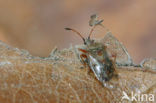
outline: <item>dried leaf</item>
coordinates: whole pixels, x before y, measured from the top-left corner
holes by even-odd
[[[102,43],[107,46],[108,53],[109,51],[111,55],[112,54],[116,54],[117,56],[116,60],[117,64],[122,65],[132,65],[133,63],[132,59],[127,50],[123,45],[123,44],[116,39],[112,34],[111,32],[107,32],[107,33],[104,38],[104,39],[101,40]]]
[[[13,48],[1,42],[0,43],[0,84],[0,103],[94,103],[111,103],[120,102],[124,91],[129,95],[132,91],[136,93],[151,93],[156,95],[156,85],[155,81],[156,77],[156,71],[146,70],[130,66],[120,67],[117,70],[119,77],[118,81],[114,83],[118,86],[114,89],[110,89],[103,87],[101,83],[93,76],[95,75],[90,75],[86,72],[88,68],[80,69],[82,65],[75,55],[74,49],[67,49],[60,51],[55,52],[54,55],[47,58],[32,57],[28,52],[24,52],[18,49]],[[126,100],[122,100],[126,102],[124,103],[129,102]]]

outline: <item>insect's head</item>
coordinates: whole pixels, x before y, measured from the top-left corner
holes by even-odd
[[[65,28],[65,30],[70,30],[74,32],[79,35],[82,39],[84,43],[84,45],[89,45],[94,44],[94,40],[90,39],[91,34],[93,30],[92,29],[88,37],[86,38],[83,37],[79,32],[74,29],[70,28]]]
[[[94,40],[90,39],[90,37],[88,37],[87,39],[86,37],[84,44],[86,45],[90,45],[94,44]]]

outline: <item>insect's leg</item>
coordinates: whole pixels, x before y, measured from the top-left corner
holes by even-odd
[[[88,66],[88,69],[87,74],[89,74],[89,76],[92,72],[91,68]],[[96,78],[96,77],[95,76],[95,78]]]
[[[118,75],[116,71],[116,60],[117,54],[113,54],[112,57],[114,57],[113,61],[112,62],[114,69],[114,76],[117,77],[118,77]]]
[[[85,54],[81,54],[80,57],[81,60],[83,65],[84,65],[85,68],[87,64],[85,60],[86,58],[87,60],[87,56]]]
[[[80,60],[83,64],[87,62],[83,59],[87,59],[87,56],[85,54],[88,52],[84,49],[79,48],[78,50],[81,52],[82,52],[82,53],[79,58],[80,58]]]
[[[107,88],[109,89],[113,89],[115,87],[113,85],[107,82],[103,81],[102,85]]]
[[[86,68],[87,65],[88,67],[87,75],[88,74],[90,74],[92,72],[91,69],[85,59],[87,59],[87,56],[85,54],[81,54],[80,57],[85,68]]]

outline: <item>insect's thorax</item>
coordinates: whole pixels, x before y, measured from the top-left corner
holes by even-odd
[[[108,55],[106,49],[106,48],[103,44],[96,42],[92,43],[94,44],[88,45],[87,46],[88,55],[91,55],[95,58],[100,62],[104,62],[106,58],[107,59],[108,59]]]

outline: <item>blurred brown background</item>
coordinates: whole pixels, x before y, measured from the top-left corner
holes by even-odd
[[[19,48],[28,50],[32,54],[38,56],[48,56],[54,46],[56,46],[61,49],[67,47],[72,43],[73,45],[82,43],[82,40],[71,32],[64,31],[64,27],[71,27],[75,28],[81,32],[86,37],[90,29],[88,25],[89,18],[91,14],[97,13],[101,19],[104,19],[104,25],[111,30],[114,35],[124,44],[133,58],[135,62],[139,63],[143,58],[152,57],[156,57],[156,13],[156,1],[154,0],[94,0],[0,0],[0,40],[1,40],[11,45]],[[105,34],[105,29],[97,28],[92,37],[97,38],[103,38]]]

